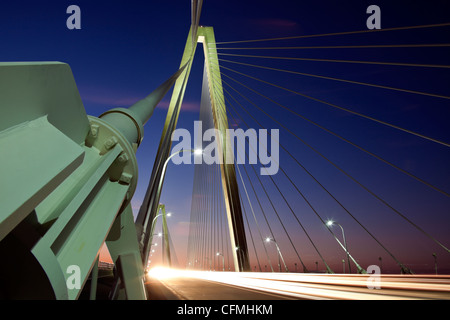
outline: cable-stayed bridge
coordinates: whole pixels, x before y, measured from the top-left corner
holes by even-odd
[[[115,266],[109,298],[148,299],[155,286],[177,299],[202,299],[207,289],[216,294],[213,299],[221,299],[232,285],[230,296],[236,298],[236,285],[245,288],[242,298],[271,299],[329,298],[334,299],[449,299],[449,259],[448,211],[450,207],[447,129],[449,45],[434,35],[450,31],[450,23],[444,23],[271,38],[220,41],[212,28],[199,25],[203,1],[192,1],[191,24],[178,71],[144,99],[128,108],[113,109],[98,117],[86,116],[69,66],[59,63],[0,63],[2,119],[0,128],[2,151],[2,214],[0,222],[1,252],[9,262],[2,266],[2,296],[7,299],[34,298],[78,299],[89,282],[92,298],[96,296],[99,252],[105,242]],[[165,178],[175,164],[194,167],[186,259],[180,257],[165,205],[161,203]],[[171,99],[145,196],[135,219],[131,207],[138,177],[136,149],[145,148],[144,127],[158,104],[171,90]],[[177,127],[194,60],[203,57],[204,65],[199,121],[193,124],[194,132]],[[158,265],[150,255],[163,252],[164,265],[179,269],[169,281],[166,273],[150,272],[150,281],[143,271]],[[18,280],[23,273],[34,275],[34,284]],[[155,227],[162,219],[162,232],[158,234]],[[159,235],[162,245],[155,246]],[[218,288],[212,282],[227,285]]]

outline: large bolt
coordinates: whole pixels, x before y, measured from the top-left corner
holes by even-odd
[[[104,145],[107,150],[111,149],[112,148],[118,143],[118,141],[116,137],[113,136],[111,137],[106,141]]]
[[[92,137],[97,138],[99,129],[99,126],[94,124],[93,123],[90,127],[90,130]]]
[[[129,158],[127,154],[126,153],[122,153],[118,158],[119,163],[124,163],[128,162]]]
[[[123,172],[120,178],[119,181],[125,184],[130,184],[133,177],[131,174],[127,173]]]

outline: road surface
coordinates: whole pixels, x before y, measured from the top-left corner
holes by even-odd
[[[187,271],[163,269],[148,273],[146,285],[149,293],[149,299],[158,300],[290,300],[294,299],[347,300],[426,300],[431,299],[450,300],[450,276],[418,275],[383,275],[375,277],[371,275],[304,274],[286,273],[251,273]]]

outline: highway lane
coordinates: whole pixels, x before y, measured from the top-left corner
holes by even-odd
[[[450,276],[418,275],[383,275],[379,276],[369,275],[315,274],[281,273],[247,273],[190,271],[167,269],[153,269],[147,276],[147,286],[151,291],[160,293],[159,299],[154,293],[153,297],[157,299],[178,300],[287,300],[291,299],[350,300],[426,300],[431,299],[450,300]]]
[[[291,300],[296,299],[291,297],[272,293],[258,291],[248,288],[238,287],[217,282],[193,278],[176,277],[169,279],[150,279],[145,283],[149,296],[149,300]]]

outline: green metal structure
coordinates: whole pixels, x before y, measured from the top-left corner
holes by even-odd
[[[220,166],[221,170],[222,189],[223,189],[231,243],[235,271],[250,271],[250,266],[248,258],[248,250],[235,170],[234,164],[227,161],[228,155],[232,153],[230,139],[227,134],[228,122],[226,114],[220,101],[224,101],[222,85],[220,79],[220,71],[218,67],[218,58],[215,43],[214,31],[212,27],[197,27],[197,35],[193,36],[191,30],[188,36],[180,67],[181,75],[175,83],[170,104],[152,173],[145,197],[137,218],[138,234],[143,253],[144,264],[148,259],[151,232],[144,231],[149,224],[156,216],[160,200],[165,173],[166,162],[171,156],[171,137],[176,127],[196,48],[198,42],[203,45],[211,105],[215,128],[221,132],[222,139],[217,138],[219,152],[222,159]]]
[[[157,214],[153,220],[150,229],[150,243],[153,244],[153,236],[157,234],[155,234],[155,226],[158,218],[161,217],[162,219],[162,231],[160,236],[163,237],[162,242],[163,246],[162,250],[163,264],[169,267],[172,267],[172,263],[170,247],[169,236],[169,230],[167,224],[167,217],[170,216],[166,211],[165,206],[166,205],[160,204],[157,210],[162,213]],[[150,267],[150,265],[148,262],[147,266]],[[150,245],[149,251],[151,251],[151,247]]]
[[[235,271],[251,271],[248,255],[248,250],[239,192],[234,163],[229,160],[234,159],[232,147],[227,129],[229,128],[227,115],[224,109],[224,99],[223,90],[215,39],[214,31],[212,27],[201,27],[199,30],[199,36],[198,40],[203,44],[205,59],[205,63],[207,78],[209,86],[210,99],[214,124],[214,127],[221,133],[219,137],[215,137],[218,142],[219,155],[222,159],[220,166],[221,172],[221,180],[229,229]]]
[[[101,247],[106,243],[116,268],[116,278],[113,296],[120,299],[147,300],[144,284],[144,273],[158,210],[162,210],[166,254],[171,264],[165,209],[159,202],[165,172],[164,163],[170,157],[171,135],[176,126],[197,43],[202,42],[205,52],[205,62],[210,84],[219,77],[218,63],[213,28],[198,27],[198,12],[201,4],[193,7],[193,21],[197,22],[191,27],[179,70],[149,96],[130,107],[113,109],[97,117],[87,116],[69,65],[58,62],[0,63],[0,257],[0,299],[78,299],[88,278],[92,275],[91,298],[95,298],[98,261]],[[130,203],[137,186],[138,168],[135,154],[143,139],[145,123],[150,119],[156,106],[173,86],[172,97],[147,193],[135,222]],[[222,164],[221,169],[223,190],[225,198],[236,271],[249,271],[248,255],[236,178],[233,164]],[[227,119],[219,115],[219,100],[223,98],[222,87],[210,88],[215,127],[223,133],[228,126]],[[225,160],[229,144],[226,137],[220,144],[221,153]]]
[[[148,97],[128,109],[114,109],[97,118],[86,115],[70,68],[67,64],[55,62],[32,63],[0,63],[0,94],[1,118],[0,122],[1,174],[4,178],[0,184],[0,254],[3,260],[0,266],[0,294],[7,299],[77,299],[97,260],[101,246],[106,242],[119,274],[128,299],[147,299],[143,283],[143,268],[130,201],[136,189],[138,172],[135,153],[143,137],[143,125],[150,117],[157,104],[173,82],[169,81]]]

